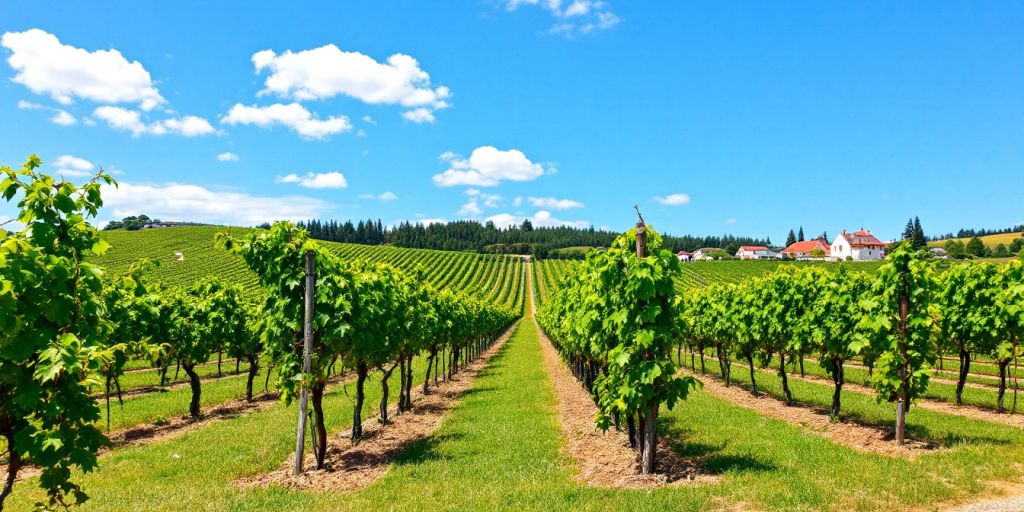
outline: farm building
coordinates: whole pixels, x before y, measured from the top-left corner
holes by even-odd
[[[680,250],[677,254],[679,261],[691,261],[693,256],[693,254],[688,252],[684,250]]]
[[[763,246],[750,246],[744,245],[739,248],[735,255],[736,259],[750,260],[771,259],[779,257],[779,253],[773,251],[767,247]]]
[[[832,243],[830,249],[830,258],[834,260],[842,260],[851,259],[857,261],[881,260],[885,258],[885,244],[879,240],[864,228],[852,234],[843,229]]]
[[[820,240],[809,240],[794,243],[784,249],[781,254],[786,257],[796,259],[805,259],[814,258],[815,250],[820,251],[822,257],[828,257],[830,254],[830,247],[825,243]]]
[[[691,258],[694,261],[705,260],[709,260],[713,259],[712,253],[720,253],[725,251],[719,248],[700,248],[692,253]]]

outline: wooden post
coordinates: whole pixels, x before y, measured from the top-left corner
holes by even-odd
[[[657,428],[658,402],[652,399],[646,406],[643,412],[643,424],[641,428],[643,432],[641,442],[641,474],[653,474],[656,468],[656,461],[655,456],[657,440]],[[641,215],[636,225],[636,252],[638,259],[647,257],[646,226]],[[650,359],[653,354],[647,353],[644,358]],[[637,212],[639,217],[639,208]]]
[[[314,291],[315,283],[314,252],[308,250],[305,255],[305,277],[304,322],[303,326],[304,336],[303,359],[303,372],[307,376],[311,370],[311,354],[313,342]],[[297,437],[293,475],[301,474],[303,467],[303,451],[305,439],[308,401],[308,388],[303,384],[300,394],[297,433]]]

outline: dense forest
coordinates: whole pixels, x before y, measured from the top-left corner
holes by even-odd
[[[531,254],[540,257],[581,257],[582,251],[560,251],[559,249],[574,247],[608,247],[619,233],[589,228],[557,227],[534,227],[528,220],[519,225],[500,229],[491,222],[484,224],[476,221],[466,220],[426,225],[405,222],[393,227],[385,227],[379,219],[353,222],[309,220],[298,224],[310,232],[313,238],[331,241],[374,245],[389,244],[400,247],[500,253]],[[664,246],[674,251],[685,250],[690,251],[703,247],[724,247],[732,245],[771,245],[770,240],[729,235],[713,236],[681,236],[665,235]]]

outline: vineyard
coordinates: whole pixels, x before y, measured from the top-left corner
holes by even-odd
[[[102,231],[101,236],[112,245],[108,253],[89,259],[113,274],[124,274],[135,261],[144,258],[159,264],[150,271],[150,279],[174,287],[184,286],[211,275],[241,286],[249,293],[257,291],[257,279],[238,256],[216,249],[214,242],[215,235],[222,232],[234,236],[242,236],[253,231],[247,228],[207,226],[193,226],[135,231]],[[427,283],[437,288],[465,291],[488,301],[520,310],[524,300],[522,259],[516,256],[475,254],[471,253],[320,242],[325,249],[346,260],[362,260],[386,263],[409,272],[419,267],[427,270]]]
[[[259,229],[200,226],[99,233],[85,220],[98,205],[100,176],[80,187],[51,180],[32,159],[20,170],[4,169],[4,189],[17,191],[27,230],[5,234],[0,249],[0,446],[7,477],[0,510],[60,509],[365,510],[522,510],[812,510],[949,509],[995,497],[1019,485],[1024,454],[1024,403],[1018,404],[1024,301],[1024,262],[941,264],[902,245],[877,265],[731,261],[681,263],[642,222],[607,248],[575,261],[318,242],[290,222]]]

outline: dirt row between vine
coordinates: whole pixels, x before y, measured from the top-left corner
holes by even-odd
[[[480,356],[468,364],[451,379],[432,387],[427,395],[422,394],[422,384],[413,388],[413,410],[397,415],[397,407],[389,408],[389,421],[385,426],[378,423],[379,413],[363,418],[364,427],[362,440],[356,445],[351,444],[349,430],[329,438],[324,469],[315,469],[314,455],[307,452],[304,459],[305,472],[293,477],[294,454],[285,460],[278,469],[265,474],[236,479],[235,484],[242,488],[280,486],[301,489],[314,489],[347,492],[365,488],[386,475],[396,457],[411,445],[434,436],[451,410],[459,404],[464,393],[487,367],[489,362],[506,343],[522,320],[518,320],[511,326]],[[375,409],[376,404],[366,404]]]
[[[810,406],[797,402],[792,406],[787,406],[784,401],[764,392],[755,396],[739,384],[726,387],[718,376],[709,374],[699,375],[688,369],[682,369],[683,373],[695,376],[703,381],[705,392],[738,406],[755,411],[761,415],[785,422],[799,428],[805,432],[858,451],[908,459],[913,459],[921,455],[935,453],[939,450],[938,444],[909,439],[904,446],[899,446],[895,441],[895,433],[893,429],[862,424],[846,419],[832,421],[828,408]]]
[[[1024,414],[1016,414],[1000,413],[992,409],[968,404],[958,406],[952,403],[940,400],[928,398],[919,398],[913,401],[913,406],[932,411],[1000,424],[1024,429]],[[802,377],[797,374],[786,373],[789,379],[833,386],[831,379],[812,375],[806,375]],[[866,386],[848,381],[843,384],[843,390],[872,396],[876,394],[875,390]],[[772,375],[777,375],[777,370],[773,368],[756,368],[759,372]],[[1008,400],[1012,400],[1012,389],[1008,389]],[[732,362],[733,366],[741,363]],[[746,366],[741,367],[746,370]],[[711,375],[710,371],[707,375]]]
[[[630,446],[627,433],[610,428],[606,433],[596,428],[593,420],[599,410],[591,397],[562,361],[548,338],[533,319],[533,326],[538,333],[545,366],[552,381],[563,435],[566,440],[564,451],[576,464],[579,469],[576,480],[591,487],[645,489],[669,485],[700,485],[718,483],[721,478],[704,470],[701,458],[682,458],[674,452],[666,436],[659,436],[657,451],[657,473],[652,475],[640,475],[636,452]]]

